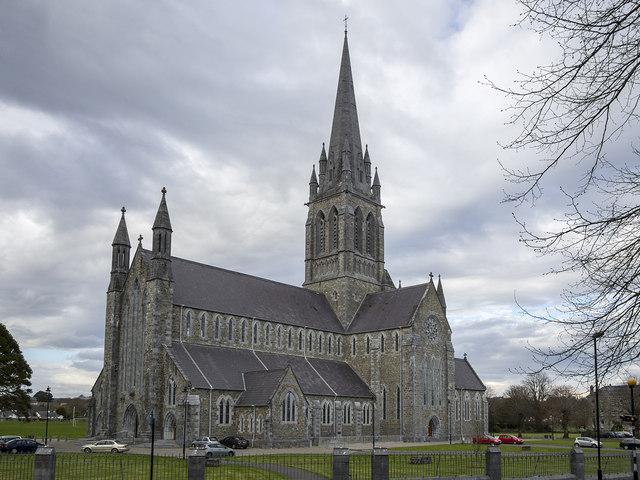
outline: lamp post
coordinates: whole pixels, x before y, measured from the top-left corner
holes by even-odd
[[[186,437],[187,423],[188,393],[191,388],[191,382],[188,382],[185,386],[183,390],[184,394],[184,417],[183,434],[182,457],[184,460],[186,457]]]
[[[150,469],[150,480],[153,480],[154,457],[154,451],[155,429],[155,419],[153,409],[149,415],[149,419],[151,432],[151,436]]]
[[[47,400],[46,409],[47,409],[46,413],[45,434],[45,440],[44,442],[46,446],[48,443],[48,431],[49,413],[49,409],[51,397],[51,390],[49,386],[47,386],[46,391],[47,397],[46,395]]]
[[[600,417],[599,413],[598,374],[597,351],[597,339],[602,337],[605,333],[602,331],[594,333],[592,336],[594,346],[595,388],[596,410],[596,433],[598,468],[597,472],[597,476],[598,480],[603,480],[603,474],[601,466],[601,454],[600,431]]]
[[[634,388],[637,384],[637,379],[634,377],[630,377],[627,381],[627,385],[629,386],[630,390],[631,412],[632,417],[635,417],[635,411],[634,392]],[[632,423],[632,434],[635,439],[636,435],[636,424],[635,419]]]

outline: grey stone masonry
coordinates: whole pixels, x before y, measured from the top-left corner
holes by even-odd
[[[34,480],[55,480],[55,449],[52,447],[39,447],[36,452],[35,457]]]
[[[486,463],[486,469],[485,471],[490,480],[501,480],[502,476],[501,469],[501,453],[499,448],[494,446],[489,446],[486,451],[485,455]]]
[[[388,453],[387,449],[381,448],[375,448],[372,453],[371,472],[371,476],[372,480],[389,480],[389,464]]]
[[[187,463],[188,473],[188,480],[204,480],[205,476],[206,462],[205,452],[202,450],[196,450],[188,455]]]
[[[576,477],[576,480],[584,480],[585,476],[584,461],[584,454],[581,448],[577,447],[574,447],[571,452],[570,461],[570,473]]]
[[[333,480],[349,480],[349,449],[343,448],[334,448],[333,453]]]

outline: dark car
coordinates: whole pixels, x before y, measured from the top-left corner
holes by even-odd
[[[633,450],[640,449],[640,440],[635,438],[625,438],[620,441],[619,445],[622,449]]]
[[[1,446],[0,447],[0,452],[6,452],[15,454],[18,453],[35,453],[37,448],[44,445],[32,439],[21,439],[17,439],[11,440]]]
[[[4,436],[0,436],[0,448],[7,443],[12,440],[17,439],[21,439],[22,437],[18,435],[2,435]]]
[[[244,449],[248,448],[249,444],[248,440],[242,437],[238,436],[228,436],[219,441],[222,444],[230,448],[237,449]]]

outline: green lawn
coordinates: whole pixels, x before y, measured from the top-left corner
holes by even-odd
[[[40,421],[6,420],[0,422],[0,435],[18,435],[25,437],[44,438],[45,432],[45,421]],[[70,438],[80,438],[86,436],[86,420],[76,420],[76,425],[73,426],[71,421],[50,421],[48,428],[49,437],[54,439],[59,438],[63,439]]]

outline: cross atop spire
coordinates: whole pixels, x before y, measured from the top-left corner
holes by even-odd
[[[345,28],[344,32],[346,37],[348,31],[347,24],[349,17],[346,15],[345,15],[343,20],[344,22]]]

